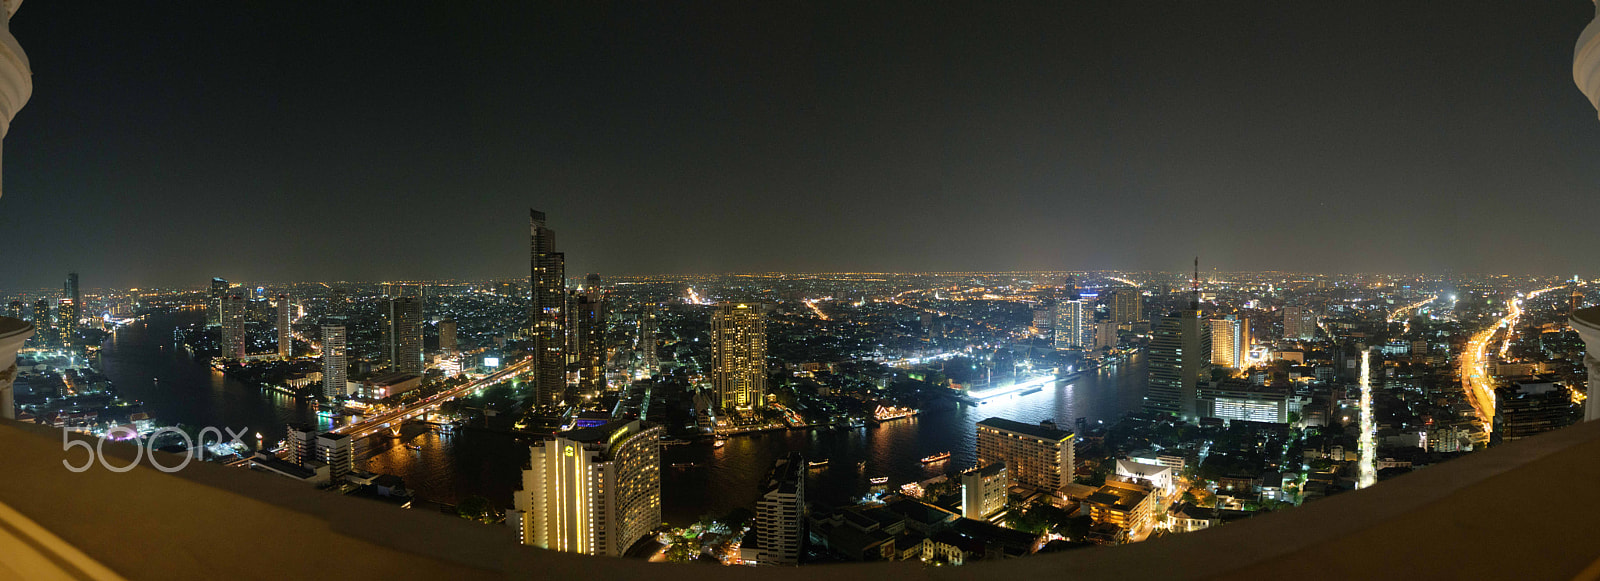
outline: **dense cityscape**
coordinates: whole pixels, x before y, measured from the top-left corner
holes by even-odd
[[[166,579],[646,579],[698,581],[1093,579],[1600,579],[1589,491],[1600,472],[1600,290],[1592,209],[1600,183],[1600,1],[1459,4],[1230,2],[868,3],[49,3],[0,0],[0,133],[6,157],[0,340],[0,581]]]
[[[1568,426],[1584,418],[1584,343],[1567,318],[1598,298],[1590,280],[1531,277],[1204,271],[1197,257],[1189,272],[777,273],[700,276],[573,276],[545,213],[530,211],[530,275],[522,279],[369,282],[231,282],[218,278],[187,288],[84,288],[79,273],[68,273],[63,287],[6,296],[9,316],[32,321],[36,332],[20,353],[13,398],[18,420],[123,441],[300,481],[318,490],[452,515],[505,528],[506,542],[601,556],[761,566],[903,559],[947,566],[1189,533],[1365,487],[1472,452]],[[206,437],[204,424],[246,431],[245,438]]]

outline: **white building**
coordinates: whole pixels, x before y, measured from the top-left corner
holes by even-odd
[[[600,556],[622,556],[629,547],[661,524],[659,435],[662,429],[635,420],[610,422],[604,425],[561,432],[530,447],[530,468],[523,471],[522,489],[513,493],[514,510],[507,522],[518,530],[520,543],[553,550]]]
[[[757,500],[752,534],[740,548],[740,559],[748,563],[771,565],[798,565],[806,536],[805,525],[805,478],[806,462],[798,452],[792,452],[785,458],[777,460],[765,483],[762,496]]]
[[[1175,490],[1173,468],[1155,464],[1149,464],[1122,459],[1117,459],[1115,465],[1115,475],[1128,480],[1141,481],[1150,485],[1164,496],[1170,496]]]
[[[961,476],[961,516],[967,518],[985,520],[1005,508],[1009,487],[1009,476],[1004,462],[995,462],[964,471]]]
[[[347,367],[348,361],[346,328],[341,325],[325,325],[321,328],[323,375],[323,396],[330,400],[347,395]]]

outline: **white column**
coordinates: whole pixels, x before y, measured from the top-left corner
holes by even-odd
[[[1587,399],[1584,416],[1585,422],[1600,419],[1600,356],[1600,318],[1600,307],[1591,307],[1574,312],[1569,321],[1572,327],[1579,333],[1587,348],[1585,363],[1588,373]]]
[[[15,419],[16,415],[13,393],[13,387],[18,371],[15,362],[17,352],[28,338],[34,334],[34,326],[30,323],[11,318],[0,317],[0,419]]]

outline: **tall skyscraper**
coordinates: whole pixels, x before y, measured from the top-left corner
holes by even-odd
[[[56,333],[53,321],[53,308],[48,300],[42,298],[35,301],[33,308],[33,323],[37,329],[33,339],[40,345],[46,345],[53,349],[59,342],[59,337]]]
[[[711,320],[712,346],[712,386],[719,407],[728,410],[760,408],[766,389],[766,345],[765,318],[761,304],[724,302],[717,305]]]
[[[222,324],[222,317],[221,310],[223,301],[228,294],[229,284],[226,280],[220,278],[214,277],[211,282],[210,292],[207,304],[207,326],[218,326]]]
[[[659,371],[660,363],[657,351],[656,326],[656,303],[650,303],[644,306],[644,311],[639,321],[639,343],[638,348],[640,352],[642,363],[646,377],[652,377]]]
[[[1233,368],[1244,367],[1249,353],[1249,321],[1234,315],[1229,315],[1222,318],[1209,320],[1211,343],[1211,364],[1219,366]]]
[[[806,463],[799,452],[790,452],[787,457],[778,459],[763,484],[761,496],[757,499],[751,541],[741,546],[741,560],[766,565],[798,565],[807,534],[805,528],[806,517],[805,484]]]
[[[224,296],[219,304],[220,320],[220,356],[227,358],[243,359],[247,352],[247,345],[246,324],[249,317],[248,312],[248,304],[242,295],[230,293]]]
[[[342,325],[322,325],[321,330],[323,374],[323,394],[326,399],[331,400],[347,395],[347,343],[346,328]]]
[[[422,347],[422,304],[420,299],[409,297],[399,297],[386,300],[383,322],[383,335],[386,360],[392,369],[399,372],[422,374],[423,370]]]
[[[1316,339],[1317,323],[1317,316],[1315,311],[1309,307],[1293,305],[1284,306],[1283,314],[1284,338],[1290,340],[1312,340]]]
[[[571,310],[573,314],[574,344],[579,374],[578,387],[580,393],[586,395],[598,395],[607,389],[604,372],[606,360],[605,347],[605,335],[608,312],[608,300],[600,288],[600,275],[591,273],[586,278],[584,292],[571,302]]]
[[[520,543],[553,550],[600,556],[621,556],[629,547],[661,524],[659,437],[662,429],[642,422],[618,420],[599,426],[560,432],[530,446],[529,468],[523,471],[522,488],[513,493],[512,525],[518,530]]]
[[[545,213],[530,209],[530,246],[531,262],[530,329],[535,349],[535,401],[544,406],[559,405],[565,397],[566,385],[567,322],[564,254],[555,251],[555,232],[547,227]]]
[[[453,352],[458,350],[457,327],[457,322],[452,319],[445,319],[437,323],[440,345],[440,349],[447,352]]]
[[[1121,325],[1127,325],[1143,320],[1143,298],[1138,289],[1130,288],[1122,288],[1112,292],[1110,308],[1112,320]]]
[[[1074,436],[1072,432],[1059,429],[1048,423],[1031,424],[995,417],[979,421],[976,426],[978,466],[1004,463],[1012,483],[1033,488],[1043,492],[1053,493],[1071,481],[1075,471]]]
[[[1116,322],[1107,320],[1096,322],[1095,326],[1094,349],[1097,351],[1108,348],[1113,349],[1119,345],[1118,326]]]
[[[75,272],[69,272],[65,281],[63,289],[63,297],[70,300],[75,309],[73,318],[63,323],[63,327],[69,329],[75,329],[79,324],[80,319],[86,314],[79,286],[79,275]]]
[[[1083,300],[1079,299],[1057,301],[1056,306],[1056,317],[1053,346],[1057,349],[1077,349],[1086,347],[1092,342],[1090,312]]]
[[[57,323],[57,329],[59,333],[62,348],[71,348],[75,337],[76,323],[78,319],[78,307],[71,298],[61,298],[59,302],[56,315]]]
[[[293,341],[291,323],[291,313],[292,305],[287,294],[278,294],[276,301],[276,326],[278,342],[278,351],[280,358],[289,359],[293,357]]]
[[[1164,318],[1155,330],[1149,346],[1149,384],[1145,405],[1145,409],[1191,420],[1195,418],[1198,381],[1209,352],[1199,310],[1193,308]]]

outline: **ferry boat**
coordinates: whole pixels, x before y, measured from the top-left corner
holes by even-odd
[[[924,457],[921,461],[923,463],[933,463],[949,459],[951,456],[951,452],[948,451]]]
[[[879,477],[874,477],[869,480],[870,483],[876,485],[882,485],[887,483],[889,479],[887,476],[881,476]]]
[[[726,436],[717,436],[713,444],[714,448],[720,448],[726,445]]]
[[[405,446],[409,449],[415,451],[419,451],[422,449],[420,445],[412,443],[407,443]]]
[[[808,465],[809,468],[814,469],[823,468],[828,466],[830,461],[826,459],[825,460],[809,462]]]

